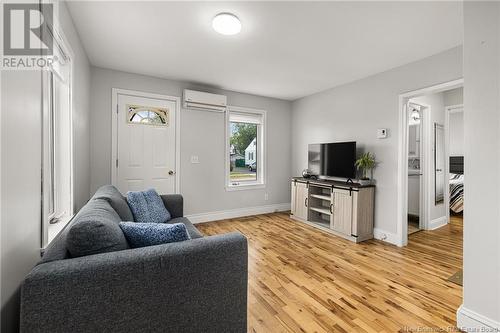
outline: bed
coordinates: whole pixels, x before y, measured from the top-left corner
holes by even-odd
[[[450,210],[455,213],[459,213],[463,212],[464,181],[463,168],[464,165],[463,160],[464,162],[463,156],[451,156],[449,166],[450,164],[450,178],[449,182],[450,190]]]

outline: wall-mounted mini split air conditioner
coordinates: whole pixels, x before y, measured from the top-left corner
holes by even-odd
[[[203,110],[207,111],[220,112],[225,112],[227,105],[227,96],[203,92],[185,89],[183,99],[183,107],[189,109]]]

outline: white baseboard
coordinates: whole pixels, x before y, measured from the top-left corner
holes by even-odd
[[[378,228],[374,228],[374,238],[386,242],[399,246],[401,246],[401,243],[399,238],[396,234],[388,232],[384,230]]]
[[[203,213],[187,215],[186,216],[193,224],[226,219],[242,217],[263,214],[290,210],[292,204],[288,203],[283,203],[281,204],[276,204],[261,206],[240,208],[236,209]]]
[[[465,332],[500,332],[500,322],[493,320],[475,312],[464,307],[463,303],[457,311],[457,327]]]
[[[429,220],[429,224],[427,230],[434,230],[443,226],[447,224],[447,220],[446,216],[442,216],[442,217],[437,218],[430,221]]]

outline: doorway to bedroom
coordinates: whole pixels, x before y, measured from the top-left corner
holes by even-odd
[[[445,132],[447,164],[447,175],[446,179],[448,182],[445,188],[447,191],[445,195],[447,210],[447,215],[449,223],[463,223],[464,197],[464,111],[462,99],[458,98],[456,100],[458,104],[446,107],[445,112]],[[463,90],[459,93],[458,97],[463,97]]]

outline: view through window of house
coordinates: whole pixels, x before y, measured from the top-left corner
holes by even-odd
[[[236,185],[239,183],[253,181],[257,181],[258,177],[257,149],[258,145],[257,141],[259,124],[230,121],[230,183]]]

